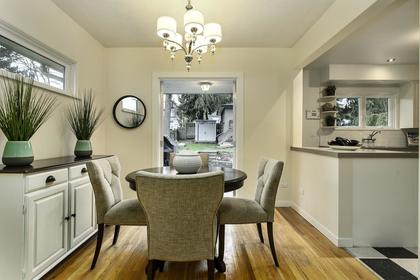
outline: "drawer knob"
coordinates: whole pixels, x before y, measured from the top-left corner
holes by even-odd
[[[63,218],[67,221],[71,218],[67,216],[68,217]]]
[[[87,168],[85,167],[81,169],[81,173],[83,174],[88,172]]]
[[[76,216],[75,212],[74,214],[71,214],[71,217],[75,218]]]
[[[46,183],[51,183],[56,181],[56,178],[53,176],[51,175],[46,178]]]

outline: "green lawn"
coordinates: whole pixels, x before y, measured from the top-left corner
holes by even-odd
[[[198,152],[214,152],[221,151],[229,153],[233,153],[234,149],[233,147],[227,148],[222,148],[220,147],[216,144],[196,143],[193,143],[187,142],[184,147],[181,148],[181,150],[188,150]]]

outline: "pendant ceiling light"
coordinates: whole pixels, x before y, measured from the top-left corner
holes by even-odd
[[[170,56],[173,61],[176,51],[183,51],[187,70],[190,71],[192,62],[195,55],[199,64],[202,60],[202,55],[209,51],[214,54],[216,50],[216,44],[222,41],[222,32],[220,24],[216,23],[210,23],[204,24],[204,15],[199,11],[194,9],[191,4],[191,0],[188,0],[186,7],[186,12],[184,15],[184,36],[177,32],[177,23],[174,18],[166,16],[159,17],[157,21],[157,35],[163,39],[163,45],[165,49],[170,52]],[[184,46],[183,40],[185,40],[185,44]]]
[[[209,91],[211,86],[212,86],[212,83],[210,82],[200,82],[199,84],[201,88],[201,89],[203,92],[207,92]]]

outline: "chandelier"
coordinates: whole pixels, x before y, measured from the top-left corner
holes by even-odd
[[[183,36],[177,32],[177,23],[174,18],[166,16],[159,17],[157,21],[157,35],[163,39],[163,46],[170,54],[172,61],[175,57],[175,53],[182,50],[184,53],[184,59],[186,63],[186,67],[187,71],[190,71],[192,62],[195,56],[199,64],[202,60],[202,55],[209,51],[214,54],[216,50],[216,44],[222,40],[222,32],[220,24],[216,23],[210,23],[204,24],[204,17],[202,13],[197,10],[195,10],[191,4],[191,0],[188,0],[186,7],[186,11],[184,15],[184,27],[185,35]],[[185,40],[185,45],[183,45],[183,40]]]

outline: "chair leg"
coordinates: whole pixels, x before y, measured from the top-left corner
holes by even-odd
[[[264,240],[263,236],[261,223],[257,223],[257,227],[259,238],[262,244],[263,242],[264,244]]]
[[[147,269],[148,270],[147,273],[147,280],[153,280],[154,278],[156,262],[155,260],[149,260],[149,263]]]
[[[91,270],[93,270],[94,269],[100,252],[103,239],[104,228],[104,224],[98,224],[97,241],[96,247],[93,260],[91,266]]]
[[[208,274],[208,280],[214,280],[214,260],[207,260]]]
[[[273,236],[273,224],[272,222],[268,222],[267,225],[267,229],[269,240],[270,247],[273,259],[276,267],[279,267],[279,265],[276,253],[274,241]]]
[[[117,242],[119,236],[120,226],[121,225],[115,225],[115,229],[113,241],[112,245],[114,246]]]
[[[165,261],[159,261],[159,271],[161,272],[165,271],[164,270]]]
[[[218,255],[215,259],[215,266],[218,271],[219,272],[224,273],[226,270],[226,266],[223,260],[224,258],[224,252],[225,232],[225,225],[220,225],[219,228],[219,238],[218,240],[219,244]]]

